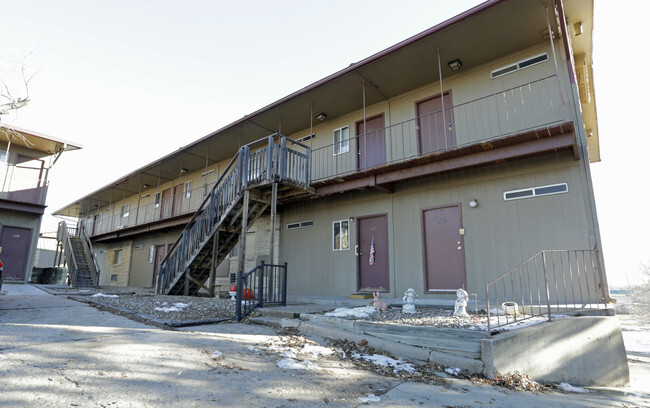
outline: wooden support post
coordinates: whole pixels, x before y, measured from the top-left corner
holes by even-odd
[[[246,247],[246,240],[248,225],[248,219],[249,195],[249,191],[247,188],[244,192],[242,207],[242,218],[241,231],[239,241],[239,251],[238,268],[237,272],[238,276],[238,283],[241,276],[243,276],[245,267]]]
[[[189,296],[189,284],[191,276],[190,274],[192,269],[188,268],[185,274],[184,287],[184,291],[183,289],[184,296]]]
[[[274,255],[275,230],[276,224],[277,202],[277,195],[278,183],[273,183],[272,186],[271,211],[270,218],[270,246],[269,253],[270,259],[269,264],[275,264]]]
[[[213,244],[211,262],[209,280],[209,293],[210,297],[215,297],[215,281],[216,269],[218,265],[216,261],[218,243],[219,239],[219,231],[217,230],[213,237]]]

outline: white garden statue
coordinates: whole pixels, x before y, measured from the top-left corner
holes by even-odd
[[[457,298],[455,302],[455,308],[452,316],[469,316],[466,311],[466,307],[468,302],[468,293],[464,289],[460,288],[456,291]]]
[[[403,313],[416,313],[415,306],[415,304],[417,301],[418,296],[414,290],[415,289],[409,288],[405,293],[403,299],[402,299],[404,303],[403,306]]]

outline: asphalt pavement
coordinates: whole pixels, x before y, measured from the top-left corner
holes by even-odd
[[[430,385],[400,381],[357,368],[345,360],[306,355],[294,356],[295,369],[281,368],[290,354],[281,354],[284,344],[274,329],[258,325],[226,323],[171,330],[151,326],[59,296],[52,296],[30,285],[3,285],[0,301],[0,407],[220,407],[354,407],[358,406],[397,407],[433,406],[448,407],[479,407],[488,406],[511,407],[619,407],[650,406],[650,398],[644,390],[622,389],[563,394],[558,392],[542,393],[518,392],[498,387],[473,384],[465,380],[449,379],[447,385]],[[379,396],[363,402],[371,394]]]

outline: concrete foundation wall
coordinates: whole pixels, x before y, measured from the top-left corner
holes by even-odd
[[[629,384],[629,373],[626,354],[619,322],[615,317],[573,317],[552,321],[528,328],[499,334],[482,341],[482,357],[485,367],[485,372],[488,377],[494,377],[499,373],[504,374],[516,371],[524,372],[537,381],[561,383],[565,382],[576,385],[595,386],[623,386]]]

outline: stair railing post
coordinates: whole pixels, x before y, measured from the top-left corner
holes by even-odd
[[[273,181],[274,177],[273,172],[273,159],[274,141],[273,136],[269,136],[268,139],[267,161],[266,166],[266,180],[270,182]]]
[[[308,189],[310,185],[310,178],[311,158],[311,149],[307,147],[306,152],[305,175],[305,189]]]
[[[248,187],[249,171],[249,147],[247,146],[242,147],[241,164],[241,185],[244,190]]]
[[[286,136],[282,136],[280,139],[279,154],[279,160],[278,177],[279,181],[283,181],[286,177],[286,166],[287,156],[286,158],[287,153],[286,144]]]
[[[282,306],[286,306],[287,292],[287,262],[285,262],[284,265],[283,269],[282,284]]]
[[[263,308],[264,302],[264,286],[265,264],[263,260],[262,260],[259,267],[257,279],[258,289],[258,295],[257,293],[259,307]]]
[[[235,301],[236,321],[240,323],[242,314],[241,305],[243,297],[242,295],[243,291],[243,279],[241,271],[238,271],[237,274],[236,300]]]

